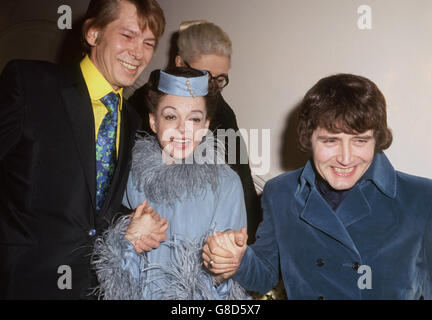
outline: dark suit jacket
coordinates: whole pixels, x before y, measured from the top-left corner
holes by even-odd
[[[258,229],[256,243],[247,248],[239,269],[234,278],[248,290],[264,293],[271,289],[278,281],[280,268],[288,299],[419,299],[423,293],[425,299],[432,299],[432,180],[413,176],[395,170],[383,153],[378,153],[362,178],[349,192],[335,213],[316,188],[315,175],[311,161],[303,168],[279,176],[266,183],[262,198],[264,219]]]
[[[248,243],[253,243],[255,240],[255,235],[258,225],[262,218],[260,201],[255,188],[250,167],[248,163],[240,164],[241,152],[246,152],[244,158],[248,158],[244,140],[241,138],[237,138],[236,143],[236,163],[229,165],[239,176],[241,180],[243,188],[246,208],[247,212],[247,221]],[[221,94],[217,95],[217,106],[209,127],[210,130],[216,134],[216,129],[223,129],[225,130],[232,129],[236,132],[239,130],[236,119],[236,115],[230,106],[226,103]],[[141,116],[143,121],[141,130],[152,133],[149,123],[149,111],[145,101],[145,89],[143,87],[136,90],[134,94],[130,97],[129,101]],[[160,72],[152,72],[151,77],[157,77]],[[227,164],[228,162],[228,152],[225,153]],[[228,151],[228,140],[226,140],[226,151]]]
[[[94,118],[89,94],[79,66],[60,66],[45,62],[25,61],[13,61],[6,66],[0,78],[0,298],[14,299],[19,298],[29,299],[46,298],[79,299],[88,297],[89,289],[96,284],[89,263],[93,240],[108,224],[119,209],[128,174],[132,147],[136,130],[140,125],[140,117],[126,103],[122,110],[119,156],[110,191],[100,212],[96,214],[95,205],[96,179]],[[65,272],[57,272],[62,265],[69,266],[72,273],[72,288],[60,290],[57,282]]]

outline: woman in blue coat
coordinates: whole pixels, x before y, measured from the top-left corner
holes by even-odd
[[[237,231],[208,238],[203,255],[204,263],[213,272],[227,278],[231,276],[247,289],[264,293],[277,283],[280,269],[289,299],[407,299],[432,298],[432,180],[410,175],[395,170],[383,152],[392,143],[392,135],[387,126],[385,98],[374,83],[363,77],[346,74],[340,74],[322,79],[307,93],[302,102],[298,129],[300,146],[311,153],[311,159],[305,167],[279,176],[269,181],[265,186],[262,201],[264,219],[257,231],[257,240],[250,248],[244,244],[246,236],[244,232]],[[230,236],[233,232],[236,240],[230,242]]]
[[[143,201],[147,201],[146,210],[155,212],[168,221],[167,240],[162,242],[157,249],[139,254],[136,249],[138,239],[148,234],[153,222],[144,215],[130,221],[129,217],[124,217],[110,227],[106,233],[96,241],[93,262],[100,284],[98,288],[100,296],[106,299],[245,299],[247,295],[240,286],[231,280],[219,283],[220,278],[212,276],[202,265],[200,254],[205,237],[216,231],[225,231],[229,229],[238,229],[246,225],[246,213],[241,182],[237,174],[221,158],[211,135],[205,135],[215,106],[207,72],[188,68],[174,68],[166,72],[161,70],[159,79],[147,84],[147,103],[151,106],[150,127],[157,137],[147,135],[137,140],[133,150],[132,165],[123,202],[126,207],[135,210]]]

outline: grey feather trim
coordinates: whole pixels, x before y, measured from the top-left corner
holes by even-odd
[[[227,300],[247,300],[252,299],[252,297],[248,295],[245,289],[237,282],[233,280],[232,280],[231,284],[231,288],[228,294]]]
[[[220,154],[225,151],[222,143],[209,134],[195,150],[194,153],[184,160],[185,163],[167,165],[162,158],[162,151],[156,138],[152,136],[145,136],[138,140],[133,148],[132,165],[131,169],[133,182],[134,186],[141,192],[145,193],[147,197],[151,202],[173,206],[175,202],[188,197],[201,197],[209,184],[214,192],[218,185],[219,171],[229,168],[224,162],[224,157]]]
[[[95,289],[95,293],[101,298],[112,300],[135,300],[141,298],[141,286],[131,275],[129,271],[123,270],[122,265],[125,250],[127,250],[127,241],[124,236],[129,225],[130,221],[128,216],[124,216],[119,219],[117,223],[113,224],[106,230],[102,236],[97,238],[95,242],[91,263],[96,272],[99,284]]]
[[[117,223],[113,225],[100,237],[96,240],[94,254],[92,258],[92,264],[95,269],[100,284],[96,289],[99,298],[110,300],[129,300],[146,299],[150,297],[143,297],[143,293],[147,286],[154,281],[160,286],[156,291],[151,292],[152,297],[158,297],[162,300],[211,300],[218,299],[243,300],[250,299],[245,290],[235,281],[231,279],[231,288],[226,297],[219,297],[213,285],[213,276],[202,266],[201,249],[204,243],[204,238],[197,241],[186,240],[182,241],[164,241],[161,245],[170,246],[172,251],[171,265],[164,265],[152,263],[148,263],[145,254],[141,255],[140,269],[141,273],[140,280],[135,280],[129,271],[122,268],[125,250],[127,250],[127,240],[123,237],[129,224],[129,217],[121,217]],[[152,269],[151,279],[146,280],[148,277],[146,273]]]
[[[205,240],[197,241],[186,240],[175,244],[172,243],[174,253],[174,257],[170,266],[160,266],[159,271],[166,280],[166,285],[162,293],[161,299],[166,300],[213,300],[217,299],[240,300],[250,299],[245,290],[237,283],[231,279],[231,288],[226,297],[219,297],[213,285],[213,276],[203,267],[201,257],[201,249]]]

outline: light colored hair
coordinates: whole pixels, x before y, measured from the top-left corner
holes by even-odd
[[[84,20],[85,21],[82,27],[82,32],[81,36],[82,48],[85,53],[90,53],[92,47],[87,43],[86,36],[91,28],[99,29],[103,31],[107,25],[118,18],[120,2],[119,0],[91,0],[88,7]],[[164,33],[166,21],[163,11],[156,0],[125,0],[136,7],[139,26],[143,32],[147,27],[151,30],[157,41]],[[96,39],[98,44],[101,40],[101,36]]]
[[[232,52],[232,44],[228,35],[218,26],[210,22],[203,20],[197,20],[195,21],[186,21],[181,23],[179,30],[179,35],[177,43],[178,49],[178,54],[185,62],[190,63],[196,60],[201,54],[215,54],[229,57],[230,59]]]

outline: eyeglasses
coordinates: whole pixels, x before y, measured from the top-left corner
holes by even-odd
[[[215,82],[218,86],[220,90],[226,87],[229,83],[229,78],[227,74],[221,74],[217,76],[213,76],[210,71],[206,70],[204,70],[208,72],[210,80]],[[184,64],[189,68],[192,68],[189,63],[183,60]]]
[[[206,72],[209,72],[210,78],[211,80],[216,82],[220,89],[222,89],[226,87],[229,83],[229,78],[227,74],[222,74],[215,77],[211,75],[212,74],[208,71]]]

